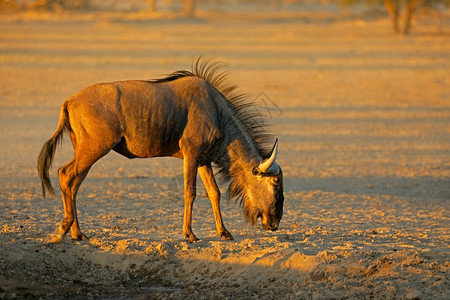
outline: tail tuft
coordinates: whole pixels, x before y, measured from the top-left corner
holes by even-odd
[[[69,124],[68,123],[67,102],[65,102],[61,108],[59,121],[57,129],[54,134],[44,145],[38,157],[37,167],[41,182],[43,195],[44,199],[46,195],[46,190],[50,193],[53,197],[55,194],[50,178],[49,174],[49,170],[51,167],[56,149],[58,145],[62,140],[63,135],[64,131],[68,128]]]

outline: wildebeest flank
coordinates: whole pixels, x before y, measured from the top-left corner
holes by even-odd
[[[192,205],[196,195],[196,179],[198,173],[205,185],[212,204],[218,236],[228,239],[233,237],[223,224],[220,208],[220,192],[213,173],[212,164],[216,165],[225,181],[229,183],[228,197],[242,200],[244,215],[250,223],[256,224],[258,218],[262,217],[262,226],[269,230],[277,230],[282,215],[284,198],[282,172],[276,161],[278,140],[270,152],[264,148],[269,137],[265,132],[265,123],[247,98],[236,92],[236,87],[226,83],[227,74],[223,72],[220,64],[200,58],[193,64],[192,71],[178,71],[162,79],[143,81],[135,80],[96,84],[86,88],[67,99],[61,107],[59,121],[56,131],[43,147],[38,158],[38,167],[44,194],[46,189],[54,194],[49,176],[49,172],[57,145],[61,140],[64,132],[68,132],[74,148],[74,158],[59,169],[59,178],[65,213],[57,234],[52,237],[52,241],[59,242],[71,228],[72,239],[86,239],[80,229],[76,211],[76,198],[79,187],[94,163],[109,152],[113,150],[129,158],[140,158],[170,156],[184,159],[184,213],[183,236],[191,242],[197,240],[191,228]]]

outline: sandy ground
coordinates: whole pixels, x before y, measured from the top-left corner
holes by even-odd
[[[145,18],[110,15],[68,15],[58,18],[27,15],[0,16],[0,298],[90,298],[301,299],[449,299],[450,110],[450,24],[443,18],[419,18],[410,37],[392,36],[388,20],[319,12],[295,14],[281,11],[235,16],[229,13],[199,11],[197,19]],[[87,241],[73,241],[68,238],[57,244],[46,244],[46,236],[55,230],[63,215],[61,199],[42,197],[35,165],[41,146],[55,130],[60,106],[64,99],[91,83],[125,79],[148,79],[189,67],[193,57],[205,52],[229,64],[232,80],[240,84],[243,91],[256,95],[260,110],[275,124],[271,129],[280,140],[279,162],[285,175],[285,208],[280,230],[271,233],[244,223],[239,203],[222,202],[224,222],[236,240],[224,242],[216,237],[210,204],[201,188],[195,204],[193,229],[201,241],[189,245],[182,239],[182,161],[174,159],[129,160],[112,152],[94,166],[79,193],[78,208],[82,230],[91,238]],[[66,138],[50,173],[57,187],[57,168],[72,158],[70,140]]]

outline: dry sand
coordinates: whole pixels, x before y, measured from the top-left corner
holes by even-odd
[[[197,19],[144,18],[137,15],[71,14],[56,19],[33,15],[1,16],[0,26],[0,298],[147,298],[248,299],[252,298],[313,299],[449,299],[450,108],[450,25],[447,18],[420,17],[409,37],[392,36],[388,20],[322,12],[296,14],[281,11],[234,16],[229,13],[199,11]],[[222,202],[224,221],[236,240],[224,242],[216,237],[212,212],[202,188],[195,203],[193,229],[201,241],[189,245],[182,239],[182,161],[174,159],[128,160],[112,152],[95,165],[80,190],[78,207],[82,230],[91,238],[87,241],[73,241],[68,238],[57,244],[45,243],[47,235],[53,232],[63,216],[61,199],[42,198],[39,180],[35,169],[37,153],[56,128],[60,104],[65,98],[91,83],[125,79],[148,79],[189,67],[193,58],[205,51],[229,64],[233,81],[239,83],[244,91],[259,96],[260,109],[272,120],[272,130],[280,140],[279,164],[283,167],[285,179],[285,208],[280,230],[271,233],[245,225],[239,204]],[[71,158],[71,146],[68,137],[57,155],[51,175],[57,187],[57,168]]]

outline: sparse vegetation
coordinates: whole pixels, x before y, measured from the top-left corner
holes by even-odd
[[[224,0],[137,0],[129,1],[75,0],[0,0],[0,12],[37,11],[50,11],[57,12],[77,10],[126,11],[138,11],[147,12],[151,14],[167,11],[175,12],[180,16],[191,17],[195,15],[197,8],[202,8],[207,10],[211,7],[219,7],[226,8],[230,4]],[[340,5],[345,6],[351,6],[357,4],[371,6],[385,7],[392,21],[392,25],[395,32],[409,33],[412,21],[416,11],[424,7],[436,7],[441,9],[450,6],[450,0],[341,0],[337,1],[325,0],[236,0],[232,2],[240,5],[244,4],[257,10],[263,8],[270,10],[294,10],[302,11],[305,7],[312,6],[323,7]]]
[[[0,0],[0,11],[8,11],[33,10],[37,10],[60,11],[65,10],[86,9],[90,4],[90,0],[37,0],[31,1],[9,0]]]
[[[411,23],[415,13],[421,7],[431,7],[435,5],[440,4],[447,6],[450,6],[450,0],[341,0],[341,3],[345,5],[353,5],[359,3],[364,3],[368,5],[379,5],[384,4],[385,7],[391,19],[392,24],[394,32],[397,33],[409,34],[411,29]],[[403,23],[403,26],[400,24]]]

